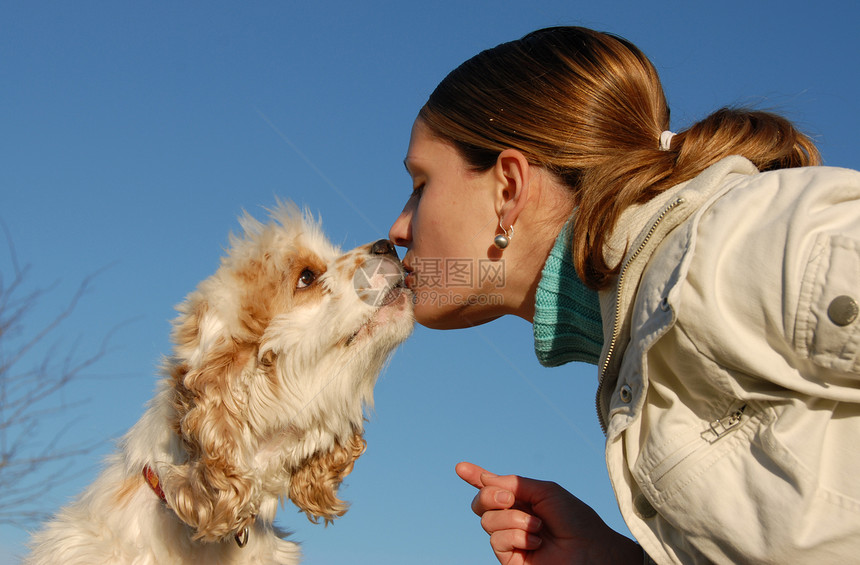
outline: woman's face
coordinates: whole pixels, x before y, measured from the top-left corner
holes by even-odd
[[[389,236],[394,243],[408,249],[402,261],[409,273],[407,283],[416,294],[415,315],[419,323],[432,328],[445,329],[468,327],[489,321],[503,314],[501,293],[504,282],[504,265],[499,251],[493,245],[499,221],[494,203],[497,186],[492,169],[482,173],[473,172],[453,146],[433,136],[428,127],[418,118],[413,127],[405,163],[412,180],[412,192],[402,212],[390,229]]]

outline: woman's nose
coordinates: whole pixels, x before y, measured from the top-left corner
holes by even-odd
[[[407,247],[412,241],[411,225],[412,212],[408,203],[401,213],[392,225],[389,231],[388,237],[396,246]]]

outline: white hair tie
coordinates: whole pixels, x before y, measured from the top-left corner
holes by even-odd
[[[672,138],[676,135],[675,133],[667,130],[661,133],[660,138],[659,146],[659,150],[664,151],[669,151]]]

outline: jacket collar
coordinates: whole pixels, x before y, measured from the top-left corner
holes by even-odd
[[[608,265],[620,262],[621,270],[612,288],[600,292],[601,316],[604,322],[604,341],[601,356],[597,402],[598,414],[602,428],[606,430],[611,395],[614,391],[622,357],[630,338],[630,321],[634,301],[644,269],[653,253],[668,234],[686,220],[712,196],[717,193],[729,175],[736,174],[752,175],[758,172],[755,166],[744,157],[732,156],[721,160],[691,180],[668,189],[647,203],[630,207],[622,213],[604,250]]]

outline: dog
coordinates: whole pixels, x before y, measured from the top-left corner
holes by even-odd
[[[244,234],[230,237],[230,247],[215,274],[201,283],[179,307],[172,331],[173,355],[165,359],[157,392],[139,421],[125,435],[95,482],[32,537],[31,554],[22,562],[27,565],[124,564],[294,564],[300,561],[300,548],[273,525],[278,503],[288,498],[314,522],[328,523],[345,513],[348,505],[337,497],[337,489],[364,450],[363,425],[365,408],[372,405],[374,383],[393,351],[413,331],[412,298],[393,244],[385,239],[342,253],[326,239],[318,221],[292,204],[277,203],[265,225],[246,214],[240,220]]]

